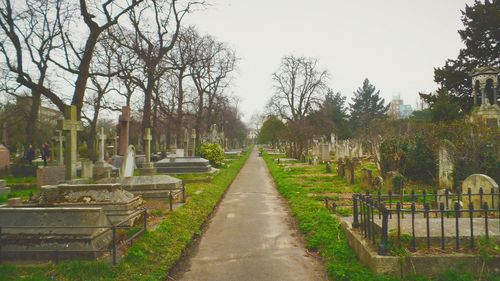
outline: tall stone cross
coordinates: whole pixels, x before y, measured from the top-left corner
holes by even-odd
[[[101,164],[104,164],[105,146],[105,144],[107,137],[105,133],[104,134],[104,129],[102,126],[99,135],[98,133],[99,147],[99,158],[98,162]]]
[[[146,127],[144,137],[143,136],[144,141],[145,153],[145,163],[144,167],[147,167],[145,168],[152,166],[151,163],[151,139],[152,141],[151,129]]]
[[[63,143],[65,140],[65,136],[64,138],[63,133],[61,130],[57,130],[55,131],[59,134],[58,135],[53,137],[53,140],[57,142],[58,144],[58,155],[57,153],[58,159],[58,164],[61,165],[64,163],[63,150]]]
[[[58,129],[64,131],[66,140],[65,153],[64,164],[65,162],[65,180],[71,180],[76,178],[77,143],[77,132],[83,130],[83,123],[77,119],[77,111],[76,106],[72,105],[65,108],[65,120],[58,120]]]

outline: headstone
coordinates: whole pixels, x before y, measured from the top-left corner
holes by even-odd
[[[331,166],[330,162],[326,162],[326,173],[331,173]]]
[[[435,206],[435,208],[439,208],[439,207],[442,202],[446,210],[447,209],[452,209],[454,208],[453,203],[453,197],[449,195],[451,195],[451,193],[449,193],[448,198],[448,200],[446,200],[446,195],[447,189],[440,189],[436,191],[437,197],[437,204],[439,205]],[[446,202],[447,201],[449,202]]]
[[[83,130],[83,125],[81,121],[77,120],[77,111],[76,106],[72,105],[66,107],[65,112],[65,120],[58,120],[58,128],[65,132],[66,145],[65,150],[65,156],[64,160],[66,169],[65,170],[65,180],[71,180],[76,178],[76,171],[77,149],[77,132]]]
[[[122,113],[119,118],[118,130],[119,132],[119,149],[118,154],[122,156],[126,154],[128,149],[129,143],[130,118],[131,112],[130,107],[126,106],[122,107]]]
[[[373,184],[374,180],[373,178],[373,174],[372,170],[364,168],[362,169],[361,170],[361,185],[362,189],[368,191],[372,191],[374,187]]]
[[[338,160],[337,169],[337,173],[339,177],[344,177],[345,175],[345,162],[343,158],[341,158]]]
[[[113,169],[111,165],[104,161],[105,147],[106,135],[104,132],[104,128],[101,127],[100,133],[98,135],[98,141],[99,147],[98,152],[99,150],[98,160],[95,164],[93,170],[93,178],[96,179],[108,178],[111,176],[112,170]]]
[[[393,194],[403,194],[404,192],[404,183],[405,179],[403,175],[396,171],[391,171],[386,174],[386,186],[388,191],[392,191]]]
[[[136,167],[135,160],[136,155],[135,154],[135,149],[133,145],[130,145],[125,155],[125,157],[122,163],[121,170],[121,177],[131,177],[134,175],[134,171]]]
[[[91,160],[84,160],[83,162],[82,160],[81,177],[83,178],[93,179],[93,174],[94,166]]]
[[[1,143],[0,146],[0,170],[3,170],[8,168],[10,164],[10,153],[8,149],[4,146]]]
[[[454,160],[453,162],[454,147],[452,143],[448,141],[445,141],[440,145],[438,154],[439,180],[439,188],[449,189],[449,190],[453,188],[454,181],[453,177],[454,169]]]
[[[63,165],[64,161],[64,156],[63,143],[65,139],[64,135],[63,137],[63,133],[61,130],[57,130],[55,131],[59,134],[58,135],[53,137],[53,140],[57,142],[57,146],[58,148],[57,152],[58,162],[59,165]],[[52,151],[54,151],[53,149]]]
[[[348,184],[354,184],[355,182],[355,170],[356,164],[354,160],[349,158],[346,160],[345,169],[345,179],[347,180]]]
[[[151,143],[152,137],[150,128],[146,128],[144,136],[143,135],[145,150],[145,160],[140,171],[141,171],[141,175],[152,175],[156,173],[155,167],[151,161]]]
[[[473,204],[474,209],[480,209],[481,205],[480,188],[482,188],[485,195],[483,197],[483,202],[488,202],[490,209],[497,208],[497,206],[491,206],[491,192],[493,188],[494,193],[499,193],[499,187],[497,183],[490,177],[486,175],[482,174],[473,174],[468,177],[463,181],[462,186],[462,192],[463,208],[468,208],[470,202],[468,196],[467,197],[469,187],[471,190],[471,194],[477,194],[471,196],[471,200]],[[494,201],[497,205],[500,199],[500,195],[495,195]]]
[[[104,129],[102,126],[101,129],[97,136],[98,138],[99,149],[98,150],[98,160],[95,165],[102,166],[105,164],[104,163],[105,145],[107,137],[104,131]]]
[[[330,155],[330,148],[328,144],[326,143],[322,143],[320,144],[319,145],[319,153],[320,161],[322,162],[326,162],[331,160]]]
[[[66,178],[65,175],[68,173],[65,173],[66,168],[62,165],[57,165],[59,166],[52,166],[38,167],[36,171],[36,175],[37,185],[39,187],[46,185],[53,185],[58,184],[64,182]]]
[[[380,176],[378,176],[373,178],[373,184],[372,184],[374,189],[378,191],[381,191],[383,187],[384,183],[384,181],[382,177]]]

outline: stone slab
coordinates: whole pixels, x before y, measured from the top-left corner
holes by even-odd
[[[39,196],[31,206],[64,207],[76,207],[103,208],[106,215],[112,224],[116,224],[126,219],[137,211],[141,207],[143,202],[141,198],[123,189],[120,184],[62,184],[55,186],[43,186]],[[137,217],[133,217],[124,225],[132,225]]]
[[[166,175],[155,175],[153,176],[137,176],[125,178],[112,178],[100,180],[99,183],[119,183],[124,189],[137,195],[141,195],[144,199],[157,198],[167,198],[172,190],[183,190],[183,181],[174,177]]]
[[[111,226],[108,220],[101,208],[0,208],[0,225],[2,225],[2,250],[0,254],[2,259],[45,260],[54,257],[54,251],[59,251],[59,258],[94,258],[101,253],[93,252],[107,247],[112,239],[110,229],[101,226]],[[77,228],[59,228],[60,226],[67,227],[79,227]],[[29,252],[42,250],[47,252]],[[87,252],[71,252],[69,251],[89,251]]]
[[[206,173],[211,172],[211,166],[208,160],[200,157],[174,157],[163,159],[154,163],[158,173],[165,173],[169,174],[182,173],[195,173],[199,172],[202,173]]]

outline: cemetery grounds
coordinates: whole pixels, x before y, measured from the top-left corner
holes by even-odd
[[[375,163],[363,161],[355,170],[355,184],[349,185],[345,179],[337,175],[336,164],[332,163],[332,173],[326,173],[325,164],[309,165],[307,163],[291,162],[280,163],[275,159],[284,157],[284,155],[271,155],[264,153],[264,158],[280,193],[289,201],[292,212],[299,226],[300,231],[305,235],[306,245],[309,251],[317,252],[323,259],[330,280],[348,280],[355,281],[378,280],[432,280],[419,275],[405,276],[401,278],[374,274],[359,261],[353,249],[349,246],[347,238],[338,216],[347,216],[352,215],[352,208],[338,208],[336,214],[332,213],[331,209],[325,207],[325,199],[342,203],[342,198],[352,198],[353,193],[363,193],[360,182],[360,172],[362,168],[368,168],[377,171]],[[444,269],[437,281],[476,280],[472,275],[463,271],[459,268]],[[500,255],[500,249],[498,244],[492,244],[479,240],[476,253],[486,259],[491,255]],[[402,260],[410,254],[406,245],[396,246],[392,243],[390,249],[392,255],[397,256]],[[405,187],[406,191],[414,189],[417,194],[432,187],[409,182]],[[500,276],[486,272],[481,276],[481,280],[500,280]],[[377,172],[373,176],[378,176]]]
[[[156,209],[148,210],[148,229],[144,235],[136,240],[123,255],[115,267],[108,260],[86,261],[65,261],[58,263],[43,263],[35,265],[11,264],[0,264],[0,281],[21,280],[39,281],[52,280],[80,280],[84,281],[99,280],[165,280],[169,271],[182,256],[183,252],[190,244],[195,237],[201,235],[204,224],[246,161],[253,148],[250,148],[240,156],[230,156],[217,174],[210,176],[199,174],[186,174],[177,176],[184,180],[187,194],[186,203],[172,212],[168,212],[168,204],[160,204],[152,207]],[[27,189],[19,191],[14,191],[0,198],[0,200],[6,201],[8,197],[19,197],[28,198],[31,194],[37,194],[37,189]],[[33,179],[22,179],[8,178],[8,183],[21,182],[29,187]],[[155,225],[149,225],[150,220]]]

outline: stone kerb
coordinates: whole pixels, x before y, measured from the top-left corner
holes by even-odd
[[[468,177],[463,181],[462,186],[462,198],[464,207],[469,205],[468,191],[469,187],[471,190],[471,194],[480,194],[480,188],[482,188],[484,194],[491,194],[491,190],[493,189],[494,193],[499,193],[499,187],[497,183],[490,177],[486,175],[482,174],[473,174]],[[473,204],[474,209],[481,209],[481,199],[480,195],[472,195],[471,200]],[[500,202],[500,195],[497,195],[494,201],[496,202]],[[497,206],[489,206],[489,208],[493,208]],[[488,198],[492,198],[489,195]]]

